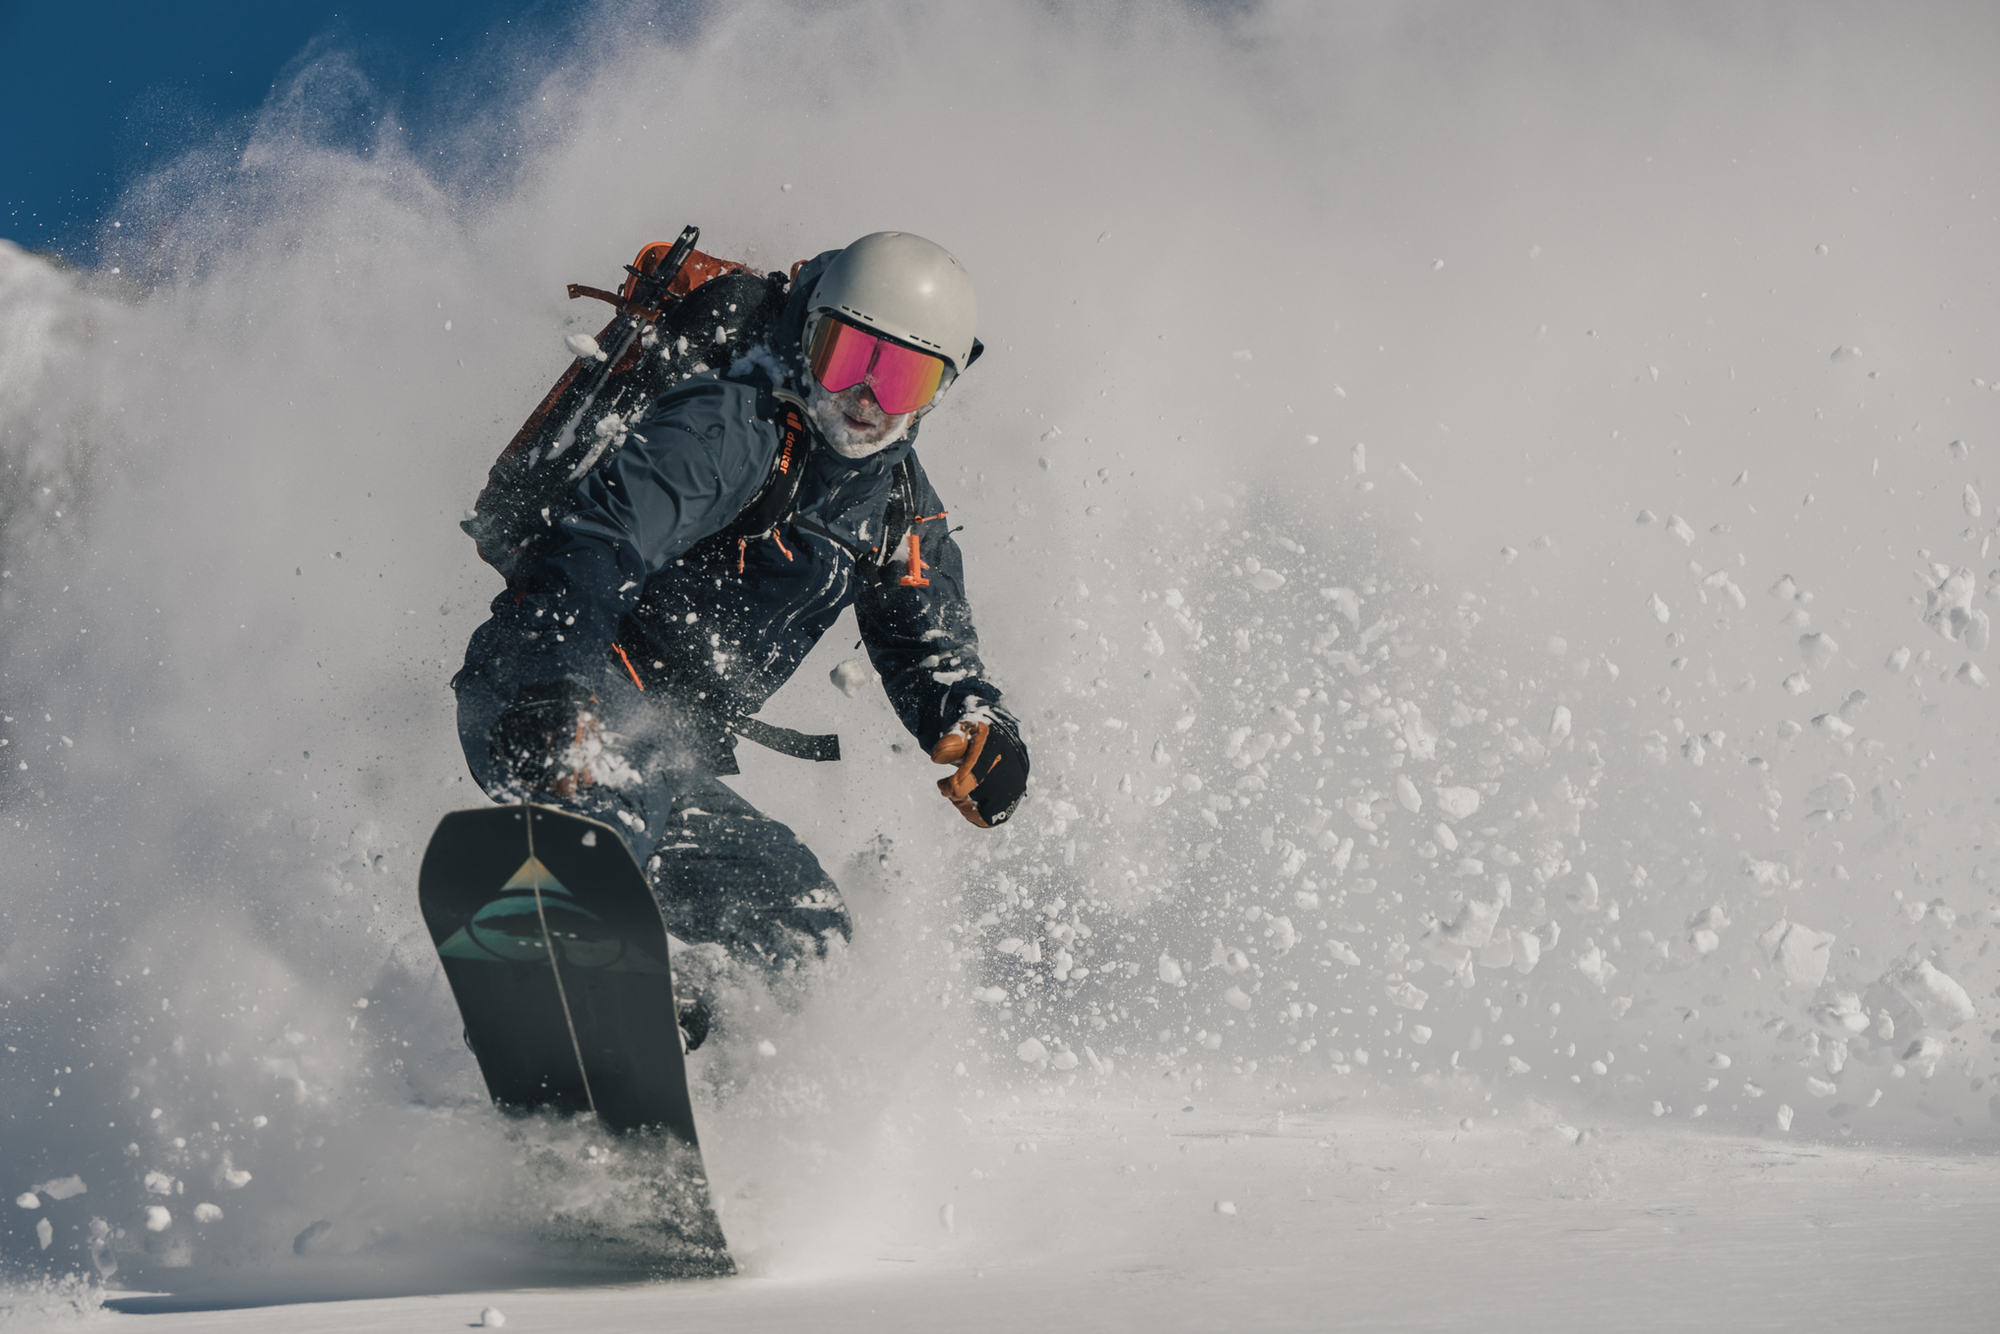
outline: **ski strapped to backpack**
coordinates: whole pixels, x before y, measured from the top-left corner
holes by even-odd
[[[595,339],[575,334],[567,341],[576,358],[497,458],[471,515],[460,525],[477,543],[480,556],[511,581],[528,570],[572,508],[575,484],[619,449],[658,395],[684,379],[711,369],[724,370],[761,341],[784,308],[790,278],[784,273],[761,275],[741,264],[707,255],[694,248],[700,229],[690,224],[673,243],[653,242],[640,250],[617,292],[575,284],[567,286],[571,299],[587,297],[611,303],[616,313]],[[802,454],[810,437],[801,414],[787,414],[787,441],[796,420],[799,455],[789,469],[777,469],[731,530],[769,511],[787,515],[802,474]]]

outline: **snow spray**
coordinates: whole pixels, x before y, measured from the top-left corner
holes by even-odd
[[[1991,203],[1967,174],[2000,110],[1963,34],[1850,14],[1509,15],[1474,33],[1447,6],[1378,15],[1278,7],[1101,20],[1088,7],[804,8],[765,3],[672,26],[645,8],[604,8],[457,127],[418,136],[337,50],[304,61],[241,136],[193,146],[133,181],[86,272],[0,247],[0,837],[9,869],[0,988],[9,1263],[85,1274],[331,1259],[432,1264],[532,1253],[552,1217],[610,1226],[643,1199],[643,1172],[587,1127],[508,1122],[488,1108],[414,905],[417,852],[442,812],[479,802],[459,759],[447,681],[497,582],[456,527],[495,449],[594,317],[552,296],[696,215],[718,251],[773,269],[887,226],[947,243],[979,281],[987,356],[925,425],[923,455],[961,530],[984,651],[1027,725],[1036,785],[1013,823],[982,837],[930,793],[933,774],[872,689],[855,691],[851,626],[837,628],[765,716],[845,737],[839,767],[747,754],[739,789],[810,842],[852,899],[858,939],[807,997],[746,995],[696,1066],[710,1161],[738,1251],[802,1258],[882,1223],[901,1184],[950,1157],[951,1127],[1015,1096],[1383,1100],[1468,1119],[1533,1099],[1584,1115],[1696,1122],[1785,1137],[1992,1142],[2000,776],[1994,699],[2000,358],[1975,300],[1996,278]],[[906,180],[855,150],[891,103],[940,136]]]

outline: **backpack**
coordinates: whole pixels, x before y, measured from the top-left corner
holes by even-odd
[[[573,334],[568,342],[576,358],[496,459],[472,512],[459,526],[474,539],[481,557],[511,582],[531,569],[574,504],[574,488],[586,475],[616,454],[634,423],[663,391],[697,373],[726,369],[762,341],[785,308],[791,274],[759,274],[744,265],[696,251],[699,228],[689,224],[674,243],[655,242],[641,248],[617,293],[572,283],[568,295],[607,301],[617,312],[595,339]],[[789,512],[803,474],[803,454],[813,437],[796,405],[786,403],[780,422],[785,437],[769,478],[729,531],[750,523],[759,532]]]

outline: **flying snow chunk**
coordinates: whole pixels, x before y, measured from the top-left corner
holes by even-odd
[[[1513,966],[1517,972],[1525,975],[1533,971],[1539,960],[1542,946],[1541,937],[1532,932],[1518,931],[1513,934]],[[1543,929],[1555,931],[1554,924],[1549,924]]]
[[[1248,1011],[1252,1004],[1251,998],[1243,992],[1240,986],[1232,985],[1225,992],[1223,996],[1224,1001],[1232,1007],[1240,1011]]]
[[[1987,683],[1987,678],[1981,669],[1974,663],[1968,661],[1962,664],[1955,676],[1958,681],[1974,688],[1984,688]]]
[[[1361,605],[1359,597],[1352,589],[1344,587],[1334,587],[1320,589],[1321,596],[1332,601],[1339,612],[1355,627],[1359,627]]]
[[[1619,971],[1606,957],[1601,948],[1594,943],[1578,957],[1577,964],[1578,970],[1590,981],[1601,989],[1605,988],[1613,976]]]
[[[1885,662],[1885,667],[1893,673],[1899,674],[1907,668],[1912,658],[1911,650],[1904,645],[1893,651]]]
[[[1811,684],[1804,674],[1795,672],[1785,677],[1781,684],[1788,694],[1795,696],[1805,693],[1811,689]]]
[[[1704,588],[1719,588],[1734,604],[1739,611],[1747,606],[1747,596],[1729,577],[1726,571],[1719,570],[1707,576],[1702,582]]]
[[[163,1206],[151,1205],[145,1207],[146,1220],[144,1225],[149,1232],[162,1232],[171,1226],[172,1220],[170,1211]]]
[[[1798,643],[1801,659],[1811,668],[1823,668],[1830,665],[1839,649],[1838,643],[1825,633],[1813,632],[1801,636]]]
[[[1366,448],[1365,443],[1357,443],[1352,448],[1350,457],[1353,471],[1357,474],[1362,474],[1366,472]]]
[[[217,1206],[211,1203],[204,1202],[197,1205],[194,1211],[194,1216],[198,1222],[209,1223],[219,1221],[223,1216],[223,1211]]]
[[[1970,483],[1964,487],[1962,498],[1963,507],[1968,517],[1979,518],[1982,512],[1982,508],[1980,498],[1976,490]]]
[[[1727,916],[1720,904],[1703,907],[1688,919],[1688,941],[1700,955],[1707,955],[1719,947],[1720,940],[1719,932],[1732,924],[1732,919]]]
[[[1434,789],[1434,796],[1442,813],[1448,818],[1454,820],[1464,820],[1476,813],[1480,808],[1481,796],[1477,790],[1469,787],[1453,786]]]
[[[1642,509],[1639,512],[1636,518],[1636,522],[1641,525],[1649,524],[1655,522],[1658,517],[1649,509]]]
[[[1940,581],[1928,594],[1924,622],[1945,638],[1962,643],[1973,652],[1982,652],[1991,640],[1991,619],[1984,610],[1975,609],[1971,606],[1976,583],[1972,570],[1963,568],[1954,573],[1947,566],[1934,566]]]
[[[1667,526],[1667,531],[1682,540],[1685,545],[1691,545],[1695,538],[1695,533],[1691,526],[1678,514],[1670,515]]]
[[[1017,1056],[1021,1061],[1041,1067],[1048,1063],[1049,1054],[1045,1046],[1038,1039],[1028,1038],[1018,1045],[1016,1051]]]
[[[41,1202],[38,1196],[32,1192],[25,1192],[16,1197],[15,1203],[22,1209],[32,1210],[41,1208]]]
[[[1398,774],[1395,784],[1398,802],[1409,812],[1416,813],[1422,808],[1422,798],[1415,785],[1407,775]]]
[[[1224,1200],[1218,1200],[1213,1206],[1215,1214],[1227,1216],[1235,1216],[1238,1211],[1237,1206],[1232,1201]]]
[[[1830,356],[1830,360],[1858,359],[1862,357],[1862,351],[1857,347],[1846,345],[1836,346]]]
[[[1288,952],[1296,944],[1299,937],[1288,917],[1280,915],[1269,919],[1271,926],[1270,934],[1275,937],[1273,944],[1274,953],[1280,956]]]
[[[602,351],[595,339],[587,334],[578,333],[566,336],[564,340],[566,346],[576,358],[602,362],[608,360],[608,354]]]
[[[1548,730],[1549,739],[1553,742],[1559,742],[1571,734],[1572,716],[1570,711],[1566,706],[1556,705],[1552,713]]]
[[[490,1305],[481,1309],[478,1323],[481,1327],[494,1328],[504,1327],[507,1317],[497,1308]],[[788,184],[785,189],[791,188]]]
[[[1185,986],[1185,978],[1180,964],[1173,958],[1164,953],[1158,959],[1157,974],[1160,981],[1177,986]]]
[[[1423,1008],[1429,997],[1429,993],[1407,982],[1385,988],[1385,994],[1390,1001],[1398,1007],[1415,1011]]]
[[[1659,623],[1664,624],[1670,620],[1671,613],[1667,604],[1656,593],[1651,595],[1647,604],[1649,611]]]
[[[86,1192],[88,1188],[79,1176],[72,1175],[44,1182],[34,1188],[40,1194],[55,1200],[65,1200]]]
[[[839,662],[830,672],[831,683],[849,697],[854,697],[869,682],[871,674],[867,663],[862,658],[854,657]]]
[[[1793,1123],[1794,1113],[1792,1108],[1787,1104],[1780,1104],[1776,1112],[1776,1122],[1781,1132],[1789,1132]]]
[[[1250,581],[1253,587],[1264,592],[1275,591],[1286,583],[1286,577],[1277,571],[1268,567],[1261,567],[1252,575]]]
[[[46,1217],[37,1221],[35,1232],[38,1239],[40,1249],[47,1250],[53,1243],[53,1228],[51,1222]]]
[[[1474,950],[1482,950],[1494,940],[1495,927],[1505,904],[1497,900],[1469,899],[1450,923],[1441,923],[1422,937],[1420,942],[1438,963],[1455,968]],[[1506,958],[1490,960],[1482,955],[1481,964],[1490,967],[1502,967],[1511,961],[1511,952]]]
[[[1425,1025],[1418,1024],[1410,1027],[1407,1033],[1415,1044],[1422,1045],[1427,1044],[1433,1035],[1433,1030]]]
[[[1926,1025],[1947,1030],[1954,1030],[1975,1017],[1975,1009],[1965,989],[1956,981],[1939,970],[1927,960],[1919,960],[1888,973],[1883,980],[1903,996],[1921,1015]]]

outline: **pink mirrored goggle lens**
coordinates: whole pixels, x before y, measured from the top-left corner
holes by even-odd
[[[817,382],[833,394],[866,382],[883,411],[895,416],[922,408],[934,398],[943,379],[944,359],[900,345],[830,315],[822,316],[814,332],[808,352],[809,365]]]

